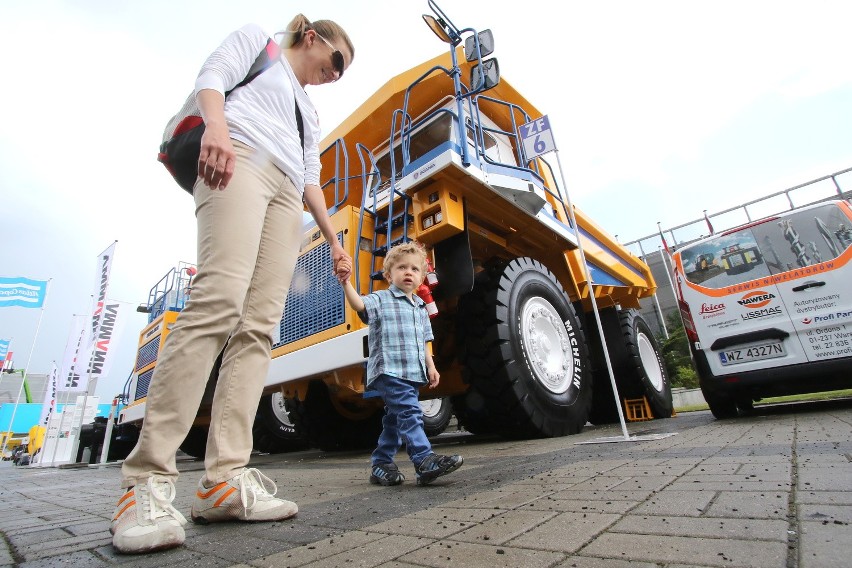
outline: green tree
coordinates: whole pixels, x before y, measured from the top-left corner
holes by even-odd
[[[658,338],[665,366],[673,387],[695,388],[699,386],[698,377],[691,358],[688,341],[680,316],[677,312],[670,312],[666,319],[666,324],[669,334],[668,338],[663,337]]]

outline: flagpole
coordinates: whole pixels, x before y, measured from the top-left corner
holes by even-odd
[[[96,323],[92,326],[91,351],[86,369],[87,377],[87,387],[83,396],[83,400],[79,424],[77,426],[77,435],[72,445],[71,463],[77,463],[76,459],[76,455],[79,449],[80,440],[82,436],[82,427],[85,421],[86,407],[90,390],[94,391],[91,384],[91,373],[94,362],[98,337],[97,334],[101,326],[103,319],[103,312],[101,312]],[[108,251],[112,250],[109,260],[108,269],[105,275],[105,280],[102,284],[100,292],[101,297],[99,301],[106,302],[107,297],[108,281],[114,259],[114,248],[118,242],[117,239],[100,255],[103,259],[103,254]],[[97,407],[94,414],[97,415]]]
[[[7,359],[10,353],[12,353],[11,348],[14,337],[10,337],[7,348],[6,353],[2,361],[0,361],[0,383],[2,383],[2,376],[5,374]],[[2,432],[2,438],[4,441],[8,438],[6,437],[11,436],[12,432],[8,432],[8,436],[7,436],[6,432]],[[4,444],[3,449],[0,455],[5,455],[5,442]]]
[[[77,361],[79,357],[80,344],[82,343],[83,339],[77,331],[76,318],[86,316],[83,314],[73,314],[71,328],[66,345],[65,352],[60,372],[65,373],[66,387],[72,386],[66,381],[73,381],[73,377],[77,372]],[[73,391],[61,389],[61,393],[65,395],[65,400],[56,433],[50,464],[51,468],[55,466],[55,460],[62,434],[65,421],[65,417],[69,399]],[[69,360],[69,351],[76,337],[77,345],[74,356]],[[57,384],[57,413],[59,410],[59,398],[60,390]],[[85,330],[84,326],[81,331]],[[85,326],[85,322],[81,325]]]
[[[55,459],[59,443],[60,439],[61,441],[62,428],[64,424],[66,411],[68,404],[69,392],[65,392],[65,402],[63,405],[63,409],[60,415],[60,422],[57,429],[55,441],[54,442],[50,465],[53,467],[55,466]],[[58,411],[58,400],[59,398],[57,393],[57,413]]]
[[[47,300],[51,278],[49,278],[46,283],[44,299],[42,303],[40,315],[27,361],[22,378],[21,383],[10,421],[7,431],[11,433],[14,420],[19,404],[21,394],[23,390],[28,370],[33,354],[42,322]],[[8,440],[8,436],[4,438],[2,449],[0,454],[5,454]]]
[[[46,421],[44,435],[38,456],[33,455],[31,461],[31,466],[40,465],[44,460],[48,432],[50,419],[57,405],[58,398],[56,388],[58,375],[59,371],[54,360],[52,363],[45,394],[42,401],[42,407],[38,425],[41,426]],[[47,416],[45,418],[45,400],[48,396],[50,392],[53,405],[53,411],[49,407]]]
[[[2,383],[2,378],[5,373],[2,372],[5,370],[6,362],[6,358],[11,351],[11,346],[15,336],[11,336],[8,341],[8,345],[6,351],[2,360],[0,360],[0,383]]]

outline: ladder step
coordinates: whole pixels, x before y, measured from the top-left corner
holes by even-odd
[[[401,236],[391,242],[390,247],[387,245],[383,245],[374,249],[373,252],[374,256],[385,257],[389,249],[408,240],[406,236]]]
[[[391,222],[392,228],[397,228],[403,225],[404,222],[412,223],[414,219],[413,214],[407,213],[405,214],[400,214],[395,216]],[[376,224],[375,230],[378,232],[387,231],[387,220],[385,219]]]

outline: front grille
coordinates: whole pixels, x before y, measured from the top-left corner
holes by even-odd
[[[148,365],[156,361],[160,345],[161,335],[158,335],[153,339],[138,350],[135,370],[138,371]]]
[[[345,319],[345,299],[343,290],[332,271],[332,263],[329,243],[323,243],[301,256],[298,260],[287,298],[283,315],[279,325],[280,341],[273,346],[274,348],[291,343],[344,323]],[[337,233],[338,240],[342,245],[343,233]]]
[[[133,400],[137,400],[146,396],[149,388],[154,369],[151,369],[139,375],[137,381],[135,394]]]

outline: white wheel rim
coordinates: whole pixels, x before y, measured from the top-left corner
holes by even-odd
[[[526,302],[521,315],[520,330],[521,339],[525,348],[534,379],[552,393],[561,394],[567,391],[573,379],[574,369],[574,359],[567,331],[556,309],[546,300],[540,297],[535,297]]]
[[[273,414],[278,421],[290,428],[295,428],[290,420],[289,415],[286,409],[284,396],[279,392],[271,394],[271,406]]]
[[[442,404],[442,399],[437,398],[435,399],[423,400],[419,402],[424,416],[433,417],[439,414],[441,410]]]
[[[658,392],[662,392],[664,384],[664,379],[657,354],[649,338],[643,333],[639,333],[637,340],[641,364],[646,375],[653,387]]]

